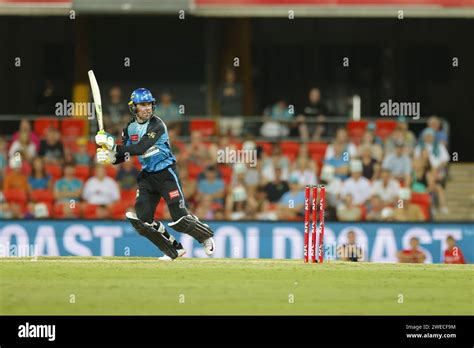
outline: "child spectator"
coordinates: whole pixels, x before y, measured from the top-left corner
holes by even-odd
[[[197,199],[201,200],[203,195],[207,195],[211,196],[213,202],[223,205],[224,203],[225,187],[224,183],[221,179],[217,177],[217,168],[214,166],[209,166],[206,170],[204,174],[204,179],[199,180],[197,187],[198,195]]]
[[[465,264],[465,260],[463,254],[461,250],[457,245],[456,247],[456,242],[453,236],[449,235],[446,240],[446,242],[448,246],[444,253],[444,263],[449,264]]]
[[[55,183],[54,189],[54,193],[56,201],[61,202],[68,203],[71,201],[79,201],[81,196],[82,182],[78,179],[74,177],[75,167],[71,164],[66,164],[63,170],[65,175]]]
[[[410,240],[410,247],[411,248],[402,250],[397,253],[398,259],[400,263],[424,263],[426,256],[424,252],[419,249],[419,239],[416,237],[412,237]]]
[[[89,155],[87,147],[88,143],[87,138],[79,138],[77,141],[78,149],[77,147],[77,152],[74,153],[74,160],[76,164],[81,165],[90,165],[91,163],[91,158]]]

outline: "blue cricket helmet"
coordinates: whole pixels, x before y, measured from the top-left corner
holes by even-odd
[[[151,91],[145,88],[138,88],[132,92],[129,103],[128,103],[130,111],[135,116],[137,111],[136,104],[141,103],[152,103],[153,111],[154,112],[156,105],[155,103],[156,101],[151,92]]]

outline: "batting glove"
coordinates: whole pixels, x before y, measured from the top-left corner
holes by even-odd
[[[114,151],[116,147],[114,140],[114,139],[110,134],[103,132],[99,131],[95,137],[95,140],[96,144],[102,147],[104,146],[109,150]]]
[[[97,157],[97,162],[103,164],[112,164],[116,162],[115,152],[113,151],[107,150],[109,149],[98,148],[97,150],[96,159]]]

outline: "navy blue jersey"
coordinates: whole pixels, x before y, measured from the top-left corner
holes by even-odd
[[[122,135],[123,145],[117,145],[116,151],[117,151],[115,164],[124,162],[127,153],[131,156],[137,155],[142,166],[142,170],[149,172],[157,172],[177,162],[171,150],[169,137],[166,125],[158,116],[152,116],[146,123],[138,123],[135,118],[130,121],[124,129]]]

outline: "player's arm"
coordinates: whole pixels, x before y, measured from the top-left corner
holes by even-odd
[[[123,129],[122,134],[122,145],[123,143],[126,147],[127,146],[130,144],[129,141],[128,129],[128,125]],[[119,164],[125,162],[126,158],[125,152],[121,154],[117,153],[115,155],[115,160],[113,164]]]
[[[116,157],[123,156],[127,153],[131,156],[137,156],[142,155],[152,146],[156,143],[157,139],[159,139],[165,132],[162,122],[158,121],[152,123],[148,126],[146,134],[143,136],[137,144],[123,145],[117,145],[115,149],[117,153]]]

